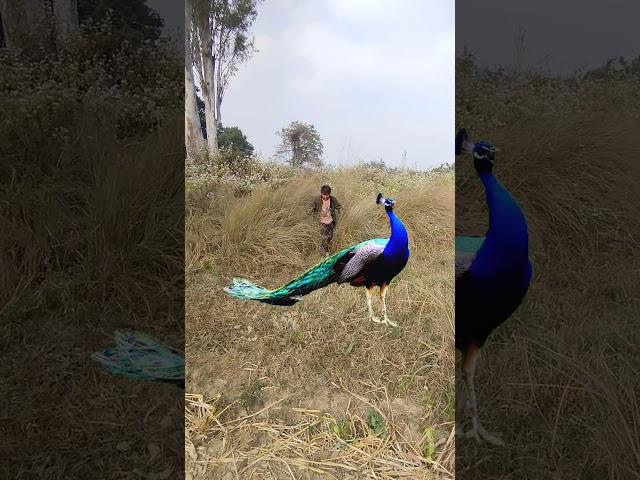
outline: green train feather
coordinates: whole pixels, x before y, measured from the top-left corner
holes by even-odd
[[[286,284],[275,290],[269,290],[243,278],[233,278],[233,285],[223,288],[227,293],[236,298],[246,300],[254,300],[270,304],[282,306],[289,306],[295,304],[305,295],[313,291],[326,286],[336,281],[339,273],[334,267],[347,258],[352,251],[369,244],[386,245],[389,239],[377,238],[362,242],[342,250],[314,266]]]
[[[91,355],[91,358],[97,362],[108,371],[114,374],[123,375],[134,379],[149,380],[158,382],[171,383],[184,388],[184,371],[185,367],[184,356],[172,348],[167,346],[150,336],[139,332],[116,330],[114,335],[116,346]]]

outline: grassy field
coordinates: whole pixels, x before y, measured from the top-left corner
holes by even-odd
[[[279,177],[238,197],[238,182],[194,175],[187,177],[186,257],[187,459],[188,479],[278,479],[451,478],[454,463],[453,306],[453,173],[414,174],[359,167],[317,172],[279,171]],[[304,209],[325,181],[345,206],[345,214],[336,231],[336,249],[370,238],[389,235],[388,218],[374,199],[379,190],[397,200],[396,212],[409,230],[412,256],[405,270],[392,282],[387,299],[390,318],[400,325],[395,329],[368,322],[364,289],[333,285],[309,295],[293,307],[279,307],[233,299],[221,290],[237,275],[273,289],[322,259],[317,228]],[[382,307],[376,297],[373,309]]]
[[[640,125],[637,92],[630,89],[634,78],[614,77],[598,81],[546,79],[534,75],[515,78],[504,73],[481,73],[459,68],[457,126],[469,128],[474,139],[487,138],[502,149],[497,155],[495,173],[520,202],[529,222],[534,279],[526,300],[516,314],[490,337],[479,363],[476,379],[480,418],[488,429],[500,432],[507,446],[478,445],[472,440],[458,440],[456,446],[456,479],[504,478],[535,479],[628,479],[640,477],[640,425],[637,372],[640,365],[638,354],[640,303],[637,293],[637,274],[640,267],[638,206],[640,145],[636,140]],[[483,233],[488,221],[483,189],[467,157],[456,163],[456,233]],[[465,407],[459,403],[456,418],[471,426]],[[458,375],[457,397],[465,391]]]
[[[182,266],[179,254],[181,245],[182,184],[173,182],[181,172],[181,152],[182,130],[172,125],[146,142],[126,148],[101,134],[54,159],[60,164],[46,165],[41,154],[36,165],[16,162],[3,175],[0,198],[3,231],[0,256],[2,293],[0,297],[0,344],[5,358],[0,369],[6,390],[1,457],[19,461],[2,463],[3,478],[106,478],[116,475],[172,475],[182,470],[183,392],[170,386],[135,381],[107,374],[88,356],[111,345],[115,328],[135,329],[153,335],[174,346],[182,344]],[[165,200],[159,204],[153,202],[160,197]]]

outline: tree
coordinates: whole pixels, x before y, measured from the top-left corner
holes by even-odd
[[[275,155],[286,161],[291,165],[295,167],[299,167],[304,165],[321,166],[322,162],[321,158],[323,151],[323,146],[321,138],[313,125],[303,123],[303,122],[296,121],[291,123],[288,127],[282,129],[277,133],[281,138],[281,142]]]
[[[247,156],[252,155],[254,151],[254,147],[247,139],[243,132],[237,127],[224,127],[220,126],[217,133],[219,146],[220,149],[231,148],[240,152]]]
[[[235,74],[240,64],[248,60],[255,51],[253,39],[248,39],[248,30],[257,17],[257,5],[260,0],[194,0],[194,5],[191,37],[192,57],[197,79],[201,87],[205,110],[207,141],[210,149],[216,151],[218,147],[217,130],[222,121],[221,106],[230,78]]]
[[[185,31],[185,143],[188,156],[202,148],[204,141],[199,114],[196,90],[193,74],[193,64],[191,44],[191,38],[193,18],[193,0],[185,0],[185,23],[187,27]]]

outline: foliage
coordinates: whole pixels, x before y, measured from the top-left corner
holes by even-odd
[[[79,19],[81,23],[99,23],[106,17],[110,17],[112,24],[112,33],[117,36],[119,41],[127,40],[135,42],[141,40],[155,40],[159,39],[164,22],[158,14],[146,4],[146,0],[77,0]]]
[[[157,45],[124,41],[118,45],[113,44],[111,17],[106,16],[101,23],[84,27],[81,40],[62,49],[58,49],[42,57],[35,54],[30,58],[19,52],[8,52],[0,58],[0,69],[4,73],[0,79],[0,111],[13,121],[1,129],[0,136],[3,145],[22,138],[35,150],[44,146],[37,141],[62,146],[71,142],[79,122],[86,122],[86,113],[104,128],[114,128],[119,138],[134,138],[155,129],[168,112],[180,108],[183,94],[183,74],[179,59],[170,42],[161,42]]]
[[[367,413],[367,424],[376,436],[386,437],[388,434],[386,422],[383,416],[374,409],[369,409]]]
[[[225,89],[229,77],[235,73],[238,64],[247,60],[255,52],[254,42],[248,38],[248,30],[257,17],[257,5],[260,0],[214,0],[211,4],[211,12],[214,20],[213,31],[222,78],[221,89]]]
[[[224,184],[233,189],[236,196],[243,196],[250,193],[260,186],[267,185],[276,186],[284,184],[294,174],[288,167],[271,162],[264,162],[258,157],[253,155],[249,156],[232,148],[227,147],[212,154],[202,151],[200,157],[195,156],[187,161],[185,169],[185,174],[188,190],[196,196],[207,195],[218,185]]]
[[[220,149],[225,149],[229,148],[248,156],[253,154],[254,148],[242,131],[237,127],[228,127],[218,126],[218,144]]]
[[[281,137],[281,142],[276,153],[276,156],[286,161],[293,167],[300,167],[305,165],[316,166],[321,166],[322,162],[323,144],[320,136],[313,125],[304,123],[299,121],[294,121],[288,127],[282,128],[277,134]]]
[[[428,427],[425,431],[425,435],[426,439],[423,454],[426,459],[430,462],[434,462],[433,458],[435,451],[435,443],[437,436],[435,429],[432,427]]]
[[[300,174],[300,168],[294,167],[271,161],[266,161],[255,155],[248,156],[232,148],[225,148],[214,154],[209,154],[205,151],[187,161],[185,171],[187,187],[187,195],[191,195],[195,198],[206,197],[220,185],[232,189],[236,197],[245,196],[263,187],[277,188],[286,184]],[[400,192],[423,184],[430,179],[452,180],[454,175],[453,167],[445,169],[440,167],[427,171],[418,171],[397,168],[384,170],[366,165],[358,165],[347,169],[328,166],[314,168],[313,173],[325,179],[320,181],[331,184],[333,179],[339,179],[346,175],[358,179],[359,189],[378,192],[381,188],[386,194],[396,195]]]
[[[607,62],[605,66],[593,69],[583,74],[579,72],[565,77],[547,75],[536,71],[516,71],[502,67],[492,70],[478,66],[471,54],[456,57],[456,120],[458,128],[464,126],[480,133],[511,125],[536,121],[543,117],[559,118],[576,113],[590,113],[612,109],[622,112],[638,112],[640,105],[640,91],[637,87],[640,77],[640,56],[630,62],[623,59],[614,59]]]

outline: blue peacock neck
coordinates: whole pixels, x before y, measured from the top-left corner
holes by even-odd
[[[407,260],[409,256],[408,239],[408,234],[405,227],[399,218],[395,214],[391,209],[387,211],[389,218],[391,230],[391,236],[385,247],[383,255],[387,258],[400,259]]]
[[[483,247],[489,252],[499,253],[499,257],[509,261],[513,261],[521,259],[528,259],[528,229],[526,220],[520,207],[508,190],[499,182],[492,172],[481,172],[479,176],[485,188],[490,220],[489,227]]]

